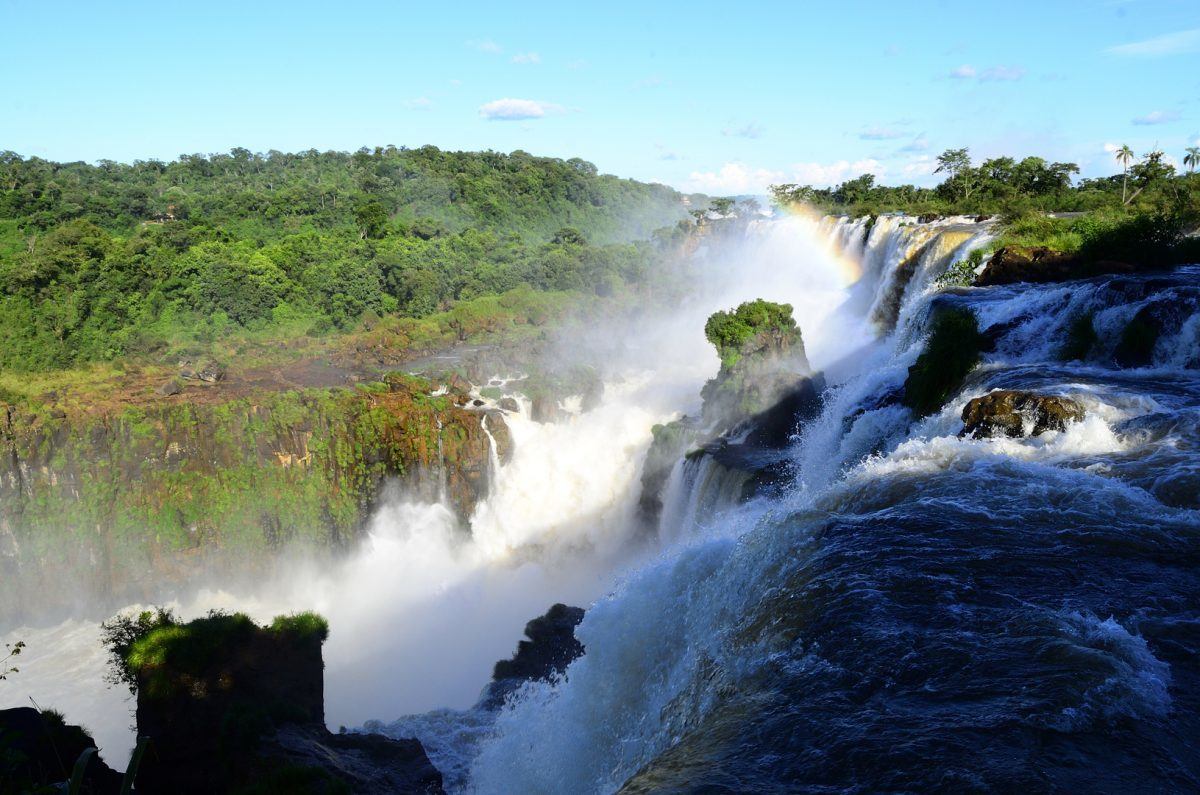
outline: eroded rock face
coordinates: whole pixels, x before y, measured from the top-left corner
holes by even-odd
[[[81,597],[114,605],[153,600],[160,589],[229,576],[260,576],[274,566],[280,550],[294,548],[328,555],[352,547],[360,538],[385,486],[399,488],[416,499],[437,500],[444,494],[464,525],[491,487],[492,461],[485,419],[502,463],[512,456],[512,441],[502,413],[457,407],[448,398],[431,398],[427,382],[399,377],[381,387],[287,391],[209,404],[194,403],[190,397],[203,388],[191,383],[178,397],[160,398],[146,409],[68,416],[60,411],[38,412],[33,406],[0,404],[0,621],[24,621],[59,612]]]
[[[974,283],[979,286],[986,286],[1010,284],[1021,282],[1046,283],[1089,277],[1102,274],[1122,274],[1135,272],[1136,268],[1128,263],[1109,261],[1092,261],[1073,254],[1066,254],[1044,247],[1007,246],[996,251]]]
[[[143,640],[157,650],[137,670],[137,734],[150,739],[138,776],[138,791],[189,794],[227,792],[252,783],[283,782],[278,776],[304,769],[305,778],[323,785],[310,791],[442,793],[441,778],[417,740],[398,741],[374,735],[332,734],[324,726],[322,641],[325,632],[306,629],[304,625],[259,627],[242,615],[208,617],[159,631],[167,634]]]
[[[70,779],[76,762],[87,749],[97,747],[93,739],[82,727],[68,724],[54,712],[41,712],[29,706],[0,710],[0,792],[8,793],[53,791],[50,787]],[[84,776],[84,792],[115,795],[120,791],[122,776],[108,767],[97,753],[88,763]]]
[[[498,661],[494,667],[493,678],[482,700],[483,705],[490,709],[498,708],[507,696],[527,681],[548,680],[562,673],[573,661],[584,653],[584,646],[575,638],[574,630],[584,617],[585,609],[557,603],[543,615],[528,622],[524,631],[527,639],[519,641],[516,653],[511,659]]]
[[[983,438],[1001,436],[1020,438],[1027,435],[1036,436],[1049,431],[1064,431],[1068,423],[1081,421],[1086,416],[1082,405],[1073,399],[1059,396],[1040,395],[1030,392],[1014,390],[1000,390],[975,398],[968,402],[962,413],[964,427],[959,437]]]

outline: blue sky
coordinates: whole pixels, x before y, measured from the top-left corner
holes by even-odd
[[[607,172],[714,193],[760,192],[771,181],[829,184],[871,170],[885,183],[930,183],[931,159],[946,147],[969,146],[974,156],[1035,154],[1080,163],[1086,176],[1116,171],[1109,148],[1126,142],[1140,153],[1158,144],[1179,162],[1185,146],[1200,144],[1200,0],[1104,0],[714,3],[704,2],[505,3],[445,2],[156,2],[0,0],[5,53],[0,69],[0,148],[60,160],[173,158],[182,153],[224,151],[238,145],[257,151],[424,145],[585,157]]]

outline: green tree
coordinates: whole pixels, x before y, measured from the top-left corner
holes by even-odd
[[[355,211],[355,217],[362,239],[380,239],[386,235],[388,221],[390,217],[384,205],[377,199],[369,199],[359,205]]]
[[[1200,165],[1200,146],[1194,146],[1186,149],[1183,161],[1184,165],[1188,167],[1189,173],[1193,172],[1197,165]]]
[[[1122,145],[1114,154],[1115,159],[1122,165],[1123,169],[1122,202],[1123,205],[1128,203],[1126,198],[1127,194],[1129,169],[1129,165],[1133,160],[1135,155],[1132,149],[1127,145]]]

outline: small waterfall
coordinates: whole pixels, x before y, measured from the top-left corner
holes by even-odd
[[[712,455],[704,451],[680,459],[672,470],[664,490],[663,508],[658,534],[660,539],[669,543],[702,531],[722,514],[743,501],[746,488],[752,477],[752,473],[723,465]]]

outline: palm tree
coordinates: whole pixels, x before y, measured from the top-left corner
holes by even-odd
[[[1200,163],[1200,146],[1194,146],[1186,149],[1186,154],[1183,160],[1184,165],[1188,166],[1189,172],[1190,174]]]
[[[1126,203],[1129,164],[1134,158],[1134,152],[1128,145],[1124,145],[1114,153],[1117,161],[1123,165],[1123,182],[1122,203]]]

